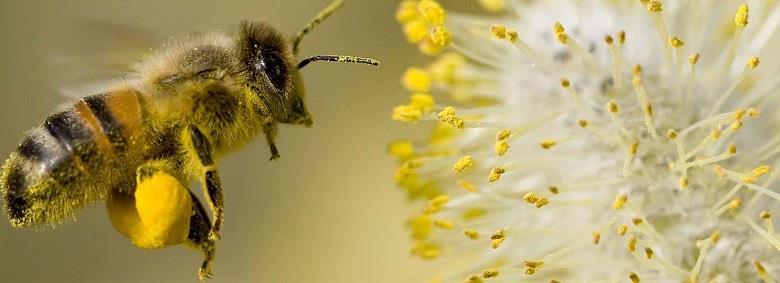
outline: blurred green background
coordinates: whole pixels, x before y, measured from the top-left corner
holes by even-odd
[[[304,69],[309,109],[316,121],[312,129],[282,126],[278,140],[283,158],[275,162],[268,162],[268,149],[261,139],[223,160],[221,170],[226,200],[223,240],[219,241],[212,282],[422,282],[431,275],[431,266],[408,256],[409,238],[402,224],[414,209],[391,181],[395,164],[383,151],[388,140],[412,135],[411,127],[391,121],[388,116],[393,105],[406,102],[407,95],[397,82],[405,67],[426,60],[407,44],[393,18],[397,0],[353,0],[340,12],[307,37],[303,44],[302,55],[345,54],[376,57],[384,64],[378,69],[353,65],[320,63]],[[63,87],[57,76],[88,67],[89,61],[56,61],[61,56],[110,48],[102,42],[85,41],[82,18],[150,31],[164,41],[168,37],[213,28],[232,33],[240,20],[267,19],[288,34],[293,34],[331,0],[197,1],[0,1],[0,120],[0,153],[14,150],[24,131],[40,124],[52,110],[69,99],[56,91]],[[76,222],[41,231],[13,230],[7,225],[0,226],[0,282],[194,282],[201,257],[198,252],[180,246],[151,251],[137,249],[112,229],[101,202],[83,211]]]

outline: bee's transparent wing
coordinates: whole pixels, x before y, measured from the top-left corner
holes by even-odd
[[[127,77],[132,74],[134,66],[148,54],[163,40],[152,32],[143,28],[98,20],[90,19],[79,19],[68,22],[61,27],[63,36],[68,39],[44,53],[49,55],[46,62],[49,68],[49,79],[52,86],[67,97],[76,98],[91,94],[111,83]]]

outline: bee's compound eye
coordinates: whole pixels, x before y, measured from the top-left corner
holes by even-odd
[[[286,63],[282,57],[281,52],[268,47],[260,47],[256,56],[257,60],[253,63],[253,67],[259,71],[264,72],[276,89],[282,89],[286,88],[288,67],[287,67]]]

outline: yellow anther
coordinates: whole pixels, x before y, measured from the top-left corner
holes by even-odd
[[[760,213],[759,217],[763,219],[771,219],[771,214],[767,211],[765,210]]]
[[[594,245],[595,245],[599,244],[601,236],[601,233],[599,232],[592,232],[592,241]]]
[[[418,8],[424,19],[429,23],[433,25],[443,25],[447,14],[440,4],[433,0],[421,0],[418,5]]]
[[[444,109],[438,113],[439,120],[455,128],[461,129],[464,128],[465,124],[464,120],[459,117],[455,115],[455,111],[454,107],[449,106]]]
[[[579,119],[578,122],[578,126],[582,128],[586,128],[588,125],[588,121],[584,119]]]
[[[754,176],[750,175],[745,175],[740,178],[744,183],[753,184],[757,181],[758,178]]]
[[[728,147],[728,153],[732,155],[733,155],[737,153],[737,149],[734,143],[730,143]]]
[[[675,140],[678,136],[678,132],[676,130],[672,129],[671,129],[667,131],[667,137],[672,140]]]
[[[556,186],[549,186],[548,189],[552,194],[559,194],[559,188]]]
[[[390,143],[387,148],[387,152],[391,155],[401,160],[405,160],[410,158],[415,155],[414,146],[410,141],[406,140],[395,140]]]
[[[537,269],[544,265],[544,260],[525,260],[524,262],[524,266],[528,268],[532,268]]]
[[[453,169],[456,173],[462,173],[468,171],[474,165],[474,161],[472,157],[469,155],[465,155],[467,156],[462,157],[454,164]]]
[[[540,198],[539,200],[534,203],[534,205],[538,208],[540,208],[549,204],[549,199],[545,198]]]
[[[503,243],[504,239],[505,238],[501,238],[499,239],[492,239],[491,242],[491,247],[492,249],[496,249],[500,247],[501,243]]]
[[[533,204],[540,200],[541,198],[539,195],[534,192],[528,192],[523,196],[523,200],[531,204]]]
[[[719,230],[714,230],[711,234],[708,239],[714,243],[718,242],[720,238],[720,234]]]
[[[428,35],[428,27],[426,23],[420,20],[411,20],[403,24],[403,31],[406,37],[407,42],[412,43],[419,43],[426,39]]]
[[[614,40],[612,36],[608,35],[605,35],[604,38],[605,43],[609,45],[613,44]]]
[[[616,210],[619,210],[623,209],[624,206],[628,200],[628,196],[625,194],[621,194],[617,196],[612,204],[612,208]]]
[[[463,232],[465,236],[469,238],[469,239],[476,240],[479,238],[479,234],[476,230],[472,229],[465,229]]]
[[[637,64],[635,64],[632,68],[632,74],[635,76],[641,76],[642,70],[642,69],[641,65]]]
[[[749,116],[754,118],[759,116],[760,115],[760,111],[754,108],[751,108],[747,111]]]
[[[650,12],[662,12],[663,10],[663,6],[661,2],[659,1],[649,1],[646,5],[647,10]]]
[[[507,30],[505,26],[500,24],[495,24],[490,26],[490,31],[493,36],[499,39],[506,39],[507,35]]]
[[[747,64],[749,68],[753,69],[759,66],[760,62],[760,59],[757,57],[753,56],[748,59],[748,63]]]
[[[502,174],[503,174],[506,172],[505,168],[501,167],[495,167],[491,169],[489,173],[489,179],[488,177],[489,182],[494,182],[499,180]]]
[[[668,42],[671,47],[676,48],[680,48],[680,47],[684,46],[685,43],[682,40],[675,36],[671,36],[668,38]]]
[[[628,152],[631,156],[636,155],[637,151],[638,151],[639,141],[640,140],[635,140],[630,146]]]
[[[617,232],[619,236],[622,236],[626,234],[628,230],[628,226],[624,224],[622,224],[618,227]]]
[[[630,273],[629,277],[632,282],[633,283],[640,283],[640,279],[637,274],[632,272],[633,273]]]
[[[688,188],[689,184],[689,179],[687,177],[683,176],[682,178],[681,176],[678,182],[678,186],[682,189],[684,189]]]
[[[411,253],[416,256],[418,256],[423,259],[430,260],[436,259],[441,253],[441,247],[436,244],[425,242],[419,242],[412,248]]]
[[[441,207],[445,205],[449,202],[450,199],[448,195],[441,194],[443,195],[439,195],[431,199],[428,204],[430,206]]]
[[[412,238],[419,241],[426,240],[430,234],[432,229],[432,222],[427,214],[422,214],[410,218],[407,222],[407,225],[411,231]]]
[[[465,283],[482,283],[484,282],[480,276],[481,275],[471,275],[466,278]]]
[[[722,178],[726,177],[726,173],[722,166],[717,165],[713,165],[713,168],[716,175],[717,176],[720,178]]]
[[[481,274],[483,278],[493,278],[498,276],[499,275],[499,271],[496,269],[484,269]]]
[[[618,41],[620,44],[624,44],[626,40],[626,32],[622,30],[619,32],[618,33]]]
[[[509,129],[503,129],[496,134],[496,140],[499,141],[505,140],[508,139],[511,135],[511,130]]]
[[[751,174],[752,175],[756,177],[759,177],[771,171],[771,166],[765,165],[754,168],[752,171]]]
[[[556,39],[562,44],[567,44],[569,39],[564,27],[563,26],[560,22],[555,22],[553,30],[556,36]]]
[[[508,30],[507,33],[507,38],[510,42],[515,43],[516,43],[519,38],[519,35],[517,31],[513,30]]]
[[[497,154],[497,155],[501,156],[505,155],[509,148],[509,147],[508,143],[504,140],[499,140],[501,141],[497,141],[495,145],[495,150]]]
[[[432,110],[435,104],[435,100],[431,95],[423,93],[416,93],[411,96],[410,100],[411,100],[409,105],[414,108],[426,113]]]
[[[652,259],[653,255],[654,255],[654,251],[649,247],[645,247],[645,254],[647,259]]]
[[[473,184],[463,179],[458,179],[457,182],[459,186],[469,192],[475,193],[480,191],[479,190],[474,184]]]
[[[763,278],[769,277],[768,276],[768,274],[766,270],[762,264],[758,261],[754,261],[754,265],[759,276]]]
[[[480,5],[487,10],[491,12],[499,12],[505,9],[505,0],[479,0]]]
[[[635,226],[638,226],[642,224],[643,222],[644,224],[644,220],[640,218],[634,218],[633,217],[632,222]]]
[[[569,88],[571,83],[570,82],[568,79],[563,78],[562,80],[561,78],[561,86],[564,88]]]
[[[407,69],[403,76],[401,81],[403,86],[408,90],[413,92],[426,93],[428,92],[431,86],[431,76],[428,72],[421,68],[413,67]]]
[[[749,9],[747,5],[743,4],[739,6],[734,19],[734,23],[735,23],[737,27],[743,27],[747,26],[748,22],[749,14]]]
[[[438,227],[446,230],[450,230],[454,227],[454,223],[453,222],[449,220],[444,220],[438,219],[433,221],[433,224]]]
[[[450,33],[447,29],[447,28],[442,25],[438,25],[433,28],[430,35],[433,43],[440,46],[444,46],[448,45],[451,41],[452,37]]]
[[[737,131],[738,130],[743,126],[743,122],[739,120],[735,120],[729,127],[729,130],[733,131]]]
[[[431,74],[434,81],[439,81],[447,83],[454,83],[458,81],[458,71],[466,64],[466,60],[461,54],[450,52],[437,57],[439,58],[433,63],[429,65],[428,70]]]
[[[550,280],[549,283],[562,283],[560,281],[556,280]]]
[[[689,63],[693,65],[697,64],[699,60],[700,56],[700,54],[698,53],[692,53],[688,58]]]
[[[426,35],[426,36],[425,40],[424,40],[418,44],[418,50],[423,54],[432,56],[441,53],[445,46],[433,43],[432,39]]]
[[[636,250],[636,246],[637,240],[635,237],[630,237],[627,243],[627,248],[630,252],[634,252]]]
[[[408,105],[400,105],[393,108],[392,120],[407,122],[411,122],[413,123],[418,121],[422,116],[422,111],[412,106]]]
[[[492,249],[497,249],[504,240],[505,238],[505,231],[504,229],[500,229],[493,233],[490,238],[491,240],[491,245]]]
[[[734,210],[738,209],[741,205],[741,200],[742,199],[736,198],[729,202],[729,208],[733,210]]]
[[[734,120],[740,120],[744,119],[745,115],[747,114],[747,110],[740,108],[738,108],[735,112],[734,116]]]
[[[710,132],[710,138],[717,140],[721,136],[722,132],[720,129],[721,128],[715,127],[717,128],[713,128]]]
[[[611,101],[610,100],[607,104],[607,108],[609,112],[615,114],[619,112],[619,107],[615,102]]]
[[[405,23],[415,19],[419,17],[419,14],[417,8],[417,0],[403,0],[399,5],[395,15],[396,19],[399,23]]]
[[[480,218],[486,214],[488,212],[483,208],[477,207],[474,207],[467,209],[463,212],[461,216],[463,220],[468,221],[475,220]]]
[[[553,29],[554,33],[561,33],[565,32],[565,29],[563,25],[559,22],[555,22],[554,25]]]
[[[546,140],[542,140],[539,144],[543,149],[549,149],[557,145],[557,143],[555,140],[551,139],[544,139]]]

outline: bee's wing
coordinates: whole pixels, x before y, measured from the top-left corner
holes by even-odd
[[[72,98],[76,98],[91,94],[112,82],[123,79],[132,73],[135,65],[152,51],[153,47],[162,42],[161,38],[152,32],[139,27],[132,26],[91,19],[81,19],[72,21],[63,27],[65,36],[70,39],[57,46],[53,46],[53,50],[45,53],[49,55],[46,62],[49,67],[50,82],[60,93]]]

